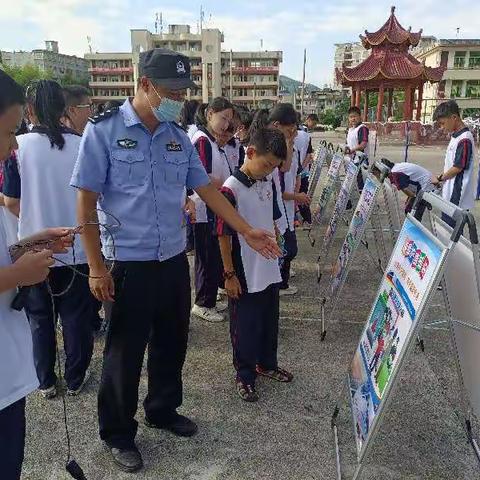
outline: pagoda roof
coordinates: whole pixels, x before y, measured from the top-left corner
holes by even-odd
[[[381,47],[376,47],[368,58],[358,65],[350,68],[336,69],[336,73],[337,81],[345,85],[367,81],[374,84],[376,80],[404,81],[416,79],[425,81],[438,82],[442,79],[445,67],[441,66],[435,68],[426,66],[410,54],[400,49],[396,49]]]
[[[383,26],[378,31],[371,33],[365,30],[365,36],[361,35],[359,36],[365,49],[369,49],[375,46],[378,46],[385,43],[396,45],[404,44],[407,46],[417,46],[421,38],[422,30],[416,33],[411,33],[411,27],[407,30],[401,25],[395,15],[395,7],[391,6],[391,14],[389,18]]]

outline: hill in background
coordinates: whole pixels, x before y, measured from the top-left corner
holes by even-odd
[[[280,75],[279,79],[280,83],[280,91],[287,91],[292,94],[298,91],[298,87],[301,87],[302,82],[283,75]],[[313,84],[305,83],[305,92],[309,92],[317,90],[321,90],[321,88]]]

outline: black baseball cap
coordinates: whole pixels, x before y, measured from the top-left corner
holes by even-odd
[[[142,52],[139,54],[139,76],[145,76],[154,82],[154,83],[171,90],[180,90],[190,88],[195,89],[199,87],[190,79],[190,63],[188,57],[171,50],[158,48]]]

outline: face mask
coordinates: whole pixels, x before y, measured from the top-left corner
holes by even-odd
[[[156,94],[161,100],[159,105],[156,107],[154,107],[150,104],[153,113],[157,120],[161,122],[174,122],[178,120],[183,106],[183,101],[177,101],[164,97],[160,97],[160,96],[152,85],[152,87]]]

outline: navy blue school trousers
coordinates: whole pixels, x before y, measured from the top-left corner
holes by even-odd
[[[254,385],[256,377],[256,365],[266,370],[276,370],[278,366],[277,361],[278,328],[279,314],[279,293],[278,284],[268,286],[264,291],[253,293],[243,293],[238,300],[229,299],[230,323],[230,332],[233,351],[233,363],[237,373],[237,379],[248,385]]]
[[[53,313],[52,302],[46,282],[30,287],[25,309],[29,320],[32,334],[34,359],[37,374],[41,389],[46,389],[56,384],[57,377],[55,373],[56,351],[56,343],[55,326],[59,315],[61,321],[66,358],[65,363],[65,379],[68,389],[74,390],[80,387],[91,360],[93,349],[93,320],[98,314],[98,304],[89,290],[88,280],[84,277],[77,274],[72,284],[66,294],[54,298],[55,310],[55,318]],[[67,267],[56,267],[51,269],[48,280],[53,293],[61,293],[69,286],[72,279],[73,271]],[[74,266],[81,272],[88,273],[88,264],[83,264]]]
[[[297,240],[295,231],[291,231],[288,227],[283,235],[284,241],[284,248],[286,253],[284,257],[280,260],[280,271],[282,279],[280,286],[281,289],[287,289],[289,286],[289,284],[291,261],[297,256],[298,250]]]

